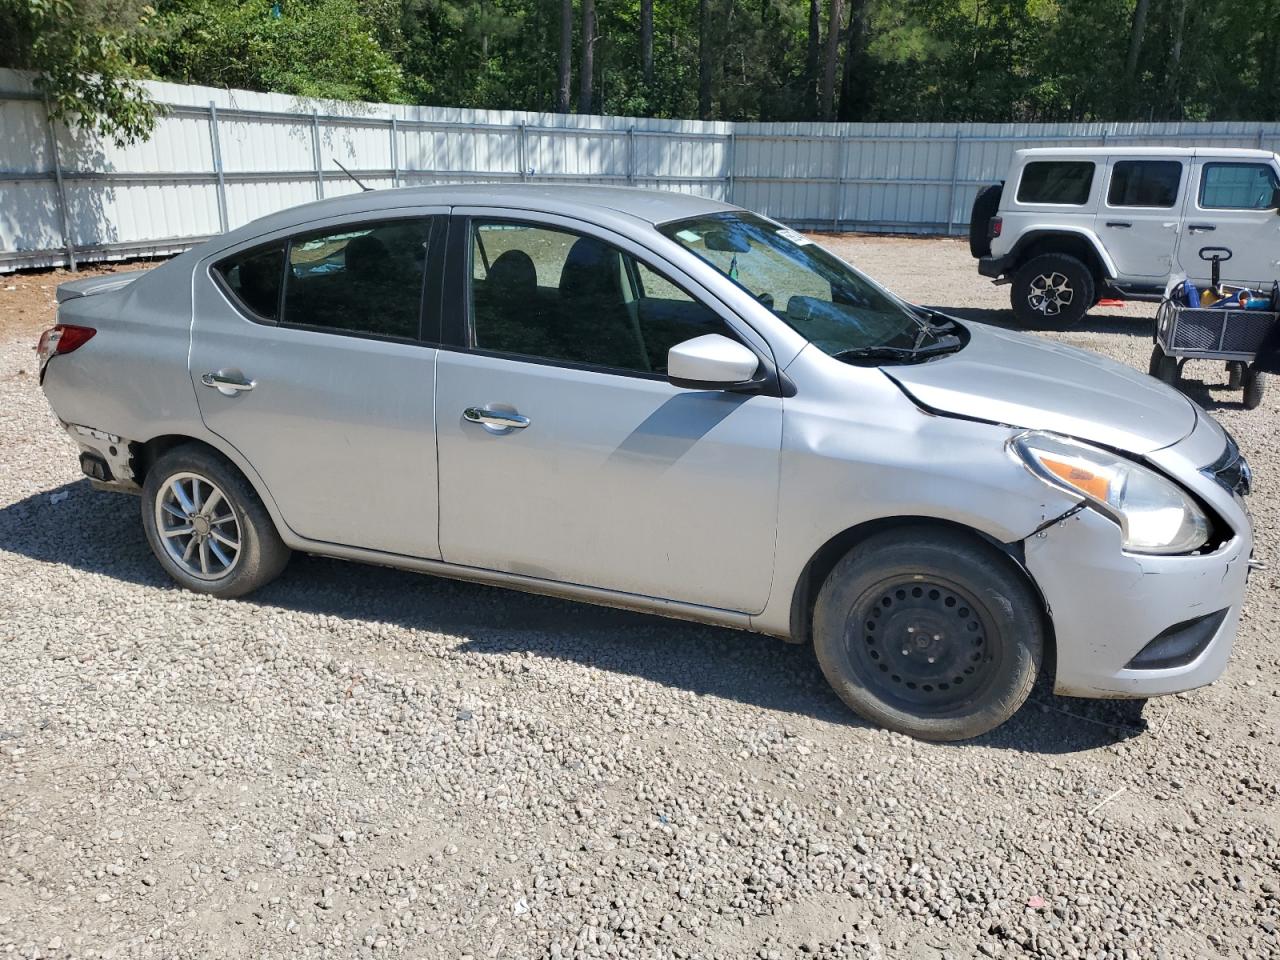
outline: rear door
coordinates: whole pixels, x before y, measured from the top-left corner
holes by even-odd
[[[295,234],[267,239],[202,263],[197,281],[190,370],[205,425],[235,447],[262,477],[289,528],[306,539],[418,557],[438,558],[437,505],[433,394],[441,265],[434,248],[442,248],[447,222],[444,209],[340,221]]]
[[[440,540],[443,559],[451,563],[749,613],[763,610],[772,581],[783,407],[781,396],[678,388],[665,378],[667,350],[677,342],[710,333],[726,334],[767,357],[767,345],[684,275],[646,260],[642,248],[623,237],[568,218],[473,209],[452,222],[444,340],[437,366],[437,430],[440,478]]]
[[[1095,226],[1122,279],[1162,281],[1173,271],[1178,238],[1179,214],[1188,178],[1186,168],[1190,159],[1164,156],[1138,157],[1128,155],[1109,158],[1106,184]]]
[[[1194,164],[1195,186],[1186,204],[1184,229],[1178,252],[1179,267],[1190,277],[1204,284],[1211,278],[1211,265],[1199,256],[1204,248],[1225,248],[1231,252],[1231,259],[1222,264],[1221,279],[1244,283],[1269,283],[1280,277],[1280,219],[1273,197],[1280,180],[1274,161],[1197,157]]]

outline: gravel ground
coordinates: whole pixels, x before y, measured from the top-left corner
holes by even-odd
[[[824,684],[810,650],[755,636],[321,559],[298,557],[284,578],[247,601],[211,601],[174,589],[147,552],[134,499],[90,490],[34,381],[31,342],[58,274],[0,278],[0,644],[0,955],[24,957],[829,957],[1271,957],[1280,955],[1280,768],[1276,574],[1254,574],[1237,650],[1225,677],[1210,688],[1145,704],[1062,700],[1043,689],[1000,731],[964,745],[929,745],[870,728],[848,713]],[[978,279],[962,242],[850,238],[823,238],[901,293],[967,317],[1006,322],[1006,292]],[[1259,554],[1275,563],[1278,390],[1256,412],[1239,409],[1239,395],[1201,385],[1191,391],[1233,430],[1255,467]],[[1150,308],[1133,305],[1101,313],[1062,339],[1146,368]]]

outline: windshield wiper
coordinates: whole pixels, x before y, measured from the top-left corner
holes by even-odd
[[[942,336],[936,342],[916,348],[881,345],[849,348],[833,354],[834,358],[841,361],[864,360],[896,360],[913,361],[936,355],[954,352],[962,346],[960,338],[953,336]]]

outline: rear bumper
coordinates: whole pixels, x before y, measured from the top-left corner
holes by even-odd
[[[1012,266],[1011,258],[1007,256],[1000,257],[994,256],[985,256],[978,259],[978,271],[981,276],[997,279],[1007,274]]]
[[[1252,540],[1247,518],[1234,537],[1211,555],[1158,557],[1123,553],[1119,526],[1092,509],[1083,509],[1026,541],[1026,564],[1047,602],[1056,639],[1057,661],[1055,692],[1069,697],[1142,698],[1179,692],[1212,683],[1226,669],[1243,604]],[[1136,670],[1131,663],[1154,639],[1172,628],[1192,629],[1186,623],[1208,616],[1216,627],[1209,636],[1197,638],[1191,655],[1178,658],[1178,665]]]
[[[140,488],[134,477],[130,443],[127,439],[96,429],[76,424],[64,423],[64,427],[80,449],[80,463],[82,471],[91,479],[93,486],[99,489],[135,493],[140,492]],[[100,466],[95,471],[95,464]]]

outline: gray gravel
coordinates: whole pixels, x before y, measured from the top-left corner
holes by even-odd
[[[1263,957],[1280,955],[1280,744],[1276,573],[1254,575],[1238,648],[1223,680],[1204,690],[1142,704],[1063,700],[1038,687],[1026,709],[994,734],[963,745],[927,745],[870,728],[846,712],[822,680],[809,650],[758,637],[333,561],[298,557],[283,579],[247,601],[211,601],[174,589],[147,552],[134,499],[91,491],[35,384],[27,334],[0,342],[0,645],[0,957],[911,957]],[[906,295],[1004,323],[1005,292],[979,279],[961,242],[842,239],[841,251]],[[1256,412],[1241,411],[1237,395],[1201,386],[1193,392],[1228,424],[1255,466],[1259,554],[1276,563],[1278,388]],[[1060,338],[1146,368],[1150,308],[1128,305]]]

